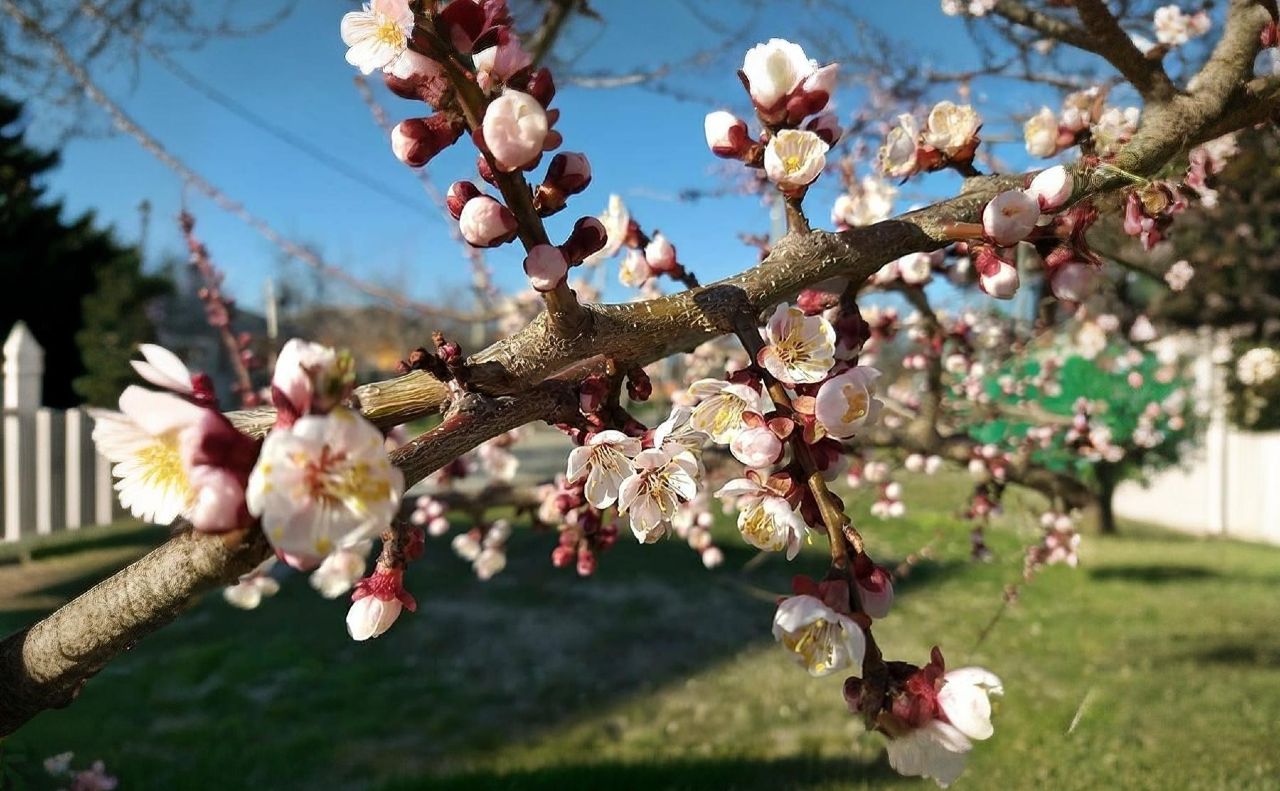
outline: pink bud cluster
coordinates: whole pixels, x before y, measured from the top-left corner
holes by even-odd
[[[558,530],[558,542],[551,554],[551,563],[558,568],[574,568],[580,577],[592,576],[597,568],[598,556],[616,544],[619,533],[617,524],[613,519],[606,520],[604,512],[588,503],[584,494],[585,481],[569,482],[562,476],[558,476],[555,484],[544,485],[540,491],[542,503],[538,512],[539,521]]]
[[[1021,283],[1013,249],[1021,242],[1030,241],[1041,250],[1053,292],[1062,301],[1074,303],[1082,302],[1090,293],[1100,260],[1088,247],[1085,234],[1098,215],[1090,202],[1083,202],[1066,211],[1062,211],[1073,195],[1074,179],[1070,171],[1062,166],[1055,166],[1034,175],[1024,190],[1012,190],[1000,193],[987,204],[982,215],[983,243],[968,246],[981,290],[997,299],[1011,299],[1016,293]]]
[[[539,220],[563,210],[570,197],[588,188],[592,175],[590,163],[582,153],[562,152],[552,157],[542,182],[531,188],[522,175],[539,167],[544,153],[560,148],[562,136],[555,128],[560,110],[550,108],[556,89],[550,71],[535,67],[532,55],[522,48],[504,0],[454,0],[441,8],[429,7],[420,11],[435,34],[421,33],[405,39],[399,55],[384,68],[388,87],[403,98],[429,103],[436,111],[433,115],[400,122],[392,132],[392,149],[402,163],[421,168],[468,133],[479,151],[476,168],[481,179],[498,188],[507,201],[485,194],[470,180],[452,184],[446,202],[463,238],[475,248],[494,248],[521,238],[527,251],[523,267],[533,288],[541,292],[554,291],[566,282],[568,270],[601,249],[608,240],[602,224],[594,218],[581,218],[564,244],[550,244]],[[344,34],[358,60],[370,40],[383,41],[383,37],[364,34],[344,21]],[[399,18],[401,0],[379,0],[396,8],[367,11],[379,23]],[[383,25],[384,37],[398,38],[394,28]],[[529,198],[516,197],[531,189]],[[469,61],[470,70],[459,69]]]
[[[1039,543],[1029,546],[1024,561],[1024,579],[1030,580],[1042,566],[1062,564],[1074,568],[1079,564],[1078,551],[1081,539],[1075,528],[1075,520],[1069,514],[1047,511],[1041,515],[1040,524],[1043,532]]]

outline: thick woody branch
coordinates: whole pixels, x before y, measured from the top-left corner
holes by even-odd
[[[88,679],[101,670],[109,660],[132,647],[140,639],[173,620],[191,605],[197,595],[230,583],[259,564],[270,552],[259,531],[218,536],[189,533],[179,535],[76,598],[46,618],[0,642],[0,736],[10,734],[40,711],[70,705]]]
[[[1142,96],[1150,102],[1163,102],[1173,96],[1177,90],[1158,59],[1149,58],[1140,51],[1120,25],[1103,0],[1076,0],[1077,12],[1089,36],[1090,45],[1087,49],[1101,55],[1129,80]]]

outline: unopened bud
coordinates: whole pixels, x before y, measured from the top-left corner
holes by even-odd
[[[466,203],[482,194],[478,187],[471,181],[455,181],[449,188],[446,197],[446,206],[451,216],[456,220],[460,219],[464,207]]]
[[[427,118],[409,119],[400,123],[393,129],[391,137],[393,151],[398,159],[411,167],[423,167],[441,151],[457,142],[463,131],[462,125],[442,114],[437,114]]]
[[[601,221],[595,217],[584,217],[577,221],[571,234],[564,244],[560,248],[569,265],[577,265],[591,255],[603,249],[608,240],[607,231]]]

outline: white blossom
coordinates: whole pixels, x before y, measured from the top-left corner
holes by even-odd
[[[881,375],[878,370],[864,366],[857,366],[824,382],[817,392],[815,403],[815,417],[826,433],[838,439],[846,439],[852,436],[867,423],[875,421],[883,404],[872,395],[872,383]]]
[[[745,412],[762,414],[766,411],[761,393],[751,386],[713,379],[702,379],[690,384],[688,394],[699,401],[693,408],[688,423],[693,429],[706,434],[716,443],[727,445],[745,425],[742,418]]]
[[[1026,152],[1033,156],[1045,158],[1052,156],[1058,151],[1059,124],[1057,116],[1049,107],[1042,107],[1039,111],[1025,122],[1023,128]]]
[[[845,668],[851,668],[860,673],[865,653],[866,639],[862,630],[852,618],[829,607],[818,598],[810,595],[799,595],[786,598],[779,603],[773,622],[773,635],[812,676],[821,677]]]
[[[924,142],[949,156],[954,156],[961,153],[971,145],[981,125],[981,118],[970,105],[958,105],[949,101],[942,101],[934,106],[928,116],[923,137]]]
[[[618,497],[618,513],[628,515],[632,532],[641,543],[652,543],[664,535],[680,504],[693,499],[697,492],[697,477],[699,473],[699,463],[693,455],[669,443],[665,448],[655,448],[642,451],[633,459],[634,472],[622,482]]]
[[[768,110],[775,108],[800,85],[802,81],[816,70],[816,65],[807,56],[801,46],[785,40],[776,38],[750,48],[745,55],[742,70],[747,80],[752,101],[761,109]]]
[[[366,75],[380,69],[390,71],[395,63],[406,50],[414,24],[414,16],[408,0],[375,0],[365,4],[362,10],[349,12],[343,18],[341,24],[341,36],[348,49],[345,60]]]
[[[801,514],[796,511],[787,500],[761,485],[751,478],[741,478],[728,481],[715,495],[738,510],[737,526],[744,540],[752,546],[765,551],[776,552],[785,550],[787,559],[791,560],[798,554],[801,544],[808,534],[808,528]]]
[[[301,558],[321,559],[337,549],[349,548],[387,528],[396,511],[405,486],[402,473],[391,464],[384,448],[382,435],[371,423],[345,408],[337,408],[325,416],[307,415],[288,428],[273,430],[264,442],[258,462],[250,476],[246,499],[250,513],[262,519],[264,534],[276,549]]]
[[[112,475],[118,479],[115,485],[122,506],[136,517],[150,523],[169,524],[194,504],[194,493],[180,448],[183,433],[200,423],[203,409],[175,395],[151,391],[137,386],[128,386],[119,399],[120,412],[91,409],[90,414],[95,422],[92,436],[99,453],[113,463]]]
[[[764,169],[770,180],[784,190],[795,190],[805,187],[817,179],[822,173],[826,163],[826,156],[830,146],[813,132],[788,129],[779,132],[770,139],[764,154]]]
[[[824,380],[834,364],[835,330],[823,316],[807,316],[800,309],[783,304],[778,306],[764,328],[763,334],[766,346],[760,351],[758,362],[778,380],[789,385],[818,382]]]
[[[1280,371],[1280,353],[1270,347],[1257,347],[1249,350],[1242,354],[1237,363],[1237,375],[1241,382],[1248,386],[1256,386],[1265,384],[1272,380]]]
[[[566,477],[572,483],[586,478],[584,494],[588,502],[598,508],[605,508],[616,502],[622,482],[635,471],[631,461],[641,450],[641,441],[616,430],[605,430],[595,434],[583,445],[572,450],[569,456]]]

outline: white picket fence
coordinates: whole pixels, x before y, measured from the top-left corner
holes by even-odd
[[[59,410],[42,407],[43,350],[23,321],[15,324],[3,345],[4,416],[0,439],[3,446],[2,468],[3,488],[3,540],[10,543],[26,537],[110,522],[120,513],[113,492],[109,461],[97,454],[91,438],[92,418],[82,409]]]
[[[1208,425],[1201,445],[1176,468],[1155,475],[1148,488],[1128,482],[1116,490],[1115,513],[1125,517],[1154,523],[1197,535],[1223,536],[1280,545],[1280,432],[1259,433],[1238,431],[1225,420],[1225,378],[1220,366],[1214,363],[1215,351],[1223,351],[1224,339],[1204,336],[1171,340],[1185,352],[1195,353],[1195,398],[1208,414]]]

